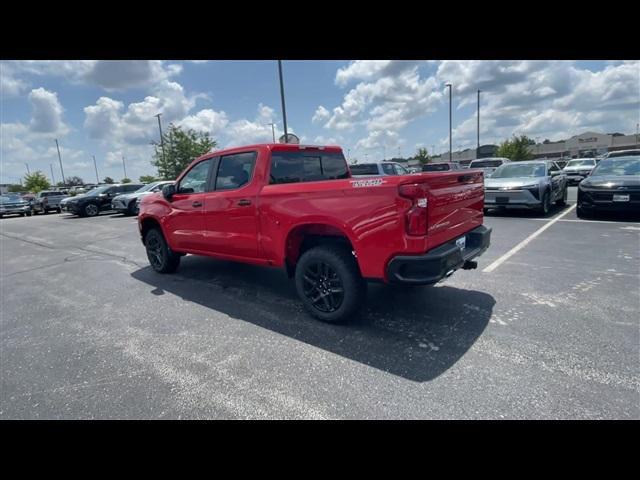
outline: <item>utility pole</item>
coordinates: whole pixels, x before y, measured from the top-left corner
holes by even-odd
[[[50,164],[50,168],[52,180],[53,185],[55,186],[56,183],[55,180],[54,174],[51,162]]]
[[[386,160],[386,143],[383,147],[383,160]]]
[[[66,182],[64,174],[62,161],[59,146],[58,141],[56,138],[55,141],[57,149],[61,171],[62,176],[62,180],[63,186],[66,185]]]
[[[477,91],[477,146],[476,159],[477,157],[480,144],[480,95],[481,91],[479,88]]]
[[[283,118],[285,143],[288,143],[288,135],[287,126],[286,113],[285,102],[284,89],[282,69],[282,64],[281,60],[278,60],[279,77],[281,98],[282,110]]]
[[[274,129],[275,123],[269,123],[265,125],[270,125],[272,127],[273,143],[276,143],[275,134],[275,127]]]
[[[97,165],[95,157],[95,155],[93,155],[93,160],[96,176],[97,184],[99,184],[100,183],[99,178],[98,172]]]
[[[453,161],[452,160],[452,84],[448,83],[446,85],[449,89],[449,162]]]
[[[156,116],[158,120],[158,123],[160,135],[160,140],[162,153],[163,161],[166,161],[165,154],[164,146],[162,129],[161,124],[161,119],[160,121],[161,112],[154,116]]]
[[[127,178],[126,167],[125,163],[125,159],[124,155],[122,155],[122,159],[124,174],[124,178]]]
[[[30,175],[30,172],[28,163],[25,163],[27,171],[27,174]]]

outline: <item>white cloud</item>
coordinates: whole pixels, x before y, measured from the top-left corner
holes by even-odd
[[[210,109],[202,109],[194,115],[187,116],[177,123],[178,125],[188,129],[192,129],[199,132],[207,132],[214,138],[221,134],[229,122],[227,115],[224,111],[217,112],[217,111]]]
[[[0,62],[0,97],[5,98],[20,96],[28,87],[27,82],[15,76],[15,72],[10,62],[2,61],[4,62]]]
[[[31,91],[28,98],[32,108],[32,116],[30,124],[31,131],[39,133],[50,134],[64,134],[68,129],[62,119],[63,108],[58,100],[56,93],[46,90],[42,87]]]
[[[322,106],[318,106],[312,118],[312,123],[319,123],[327,120],[331,115],[329,111],[324,107]]]
[[[272,108],[259,103],[257,115],[253,121],[243,119],[232,122],[224,132],[228,139],[227,146],[243,145],[264,142],[272,142],[272,128],[267,124],[274,122],[274,115],[276,111]],[[276,139],[281,135],[276,126]],[[288,133],[294,133],[293,129],[288,125]]]

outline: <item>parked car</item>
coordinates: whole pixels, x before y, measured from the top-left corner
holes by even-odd
[[[173,181],[158,181],[145,185],[139,189],[132,193],[118,195],[112,199],[112,209],[117,211],[126,215],[136,215],[138,212],[138,201],[142,196],[161,191],[162,187],[165,185],[173,183]]]
[[[43,213],[41,214],[46,214],[50,211],[54,210],[61,214],[62,209],[60,203],[63,199],[69,197],[60,191],[56,190],[57,191],[41,191],[36,195],[32,205],[33,214]]]
[[[548,213],[553,202],[560,206],[566,204],[567,198],[567,179],[558,165],[551,161],[535,161],[528,161],[510,162],[496,169],[490,177],[485,179],[485,211],[491,208],[526,208],[535,209],[544,214]]]
[[[395,162],[384,162],[363,163],[350,166],[351,174],[352,176],[357,177],[386,176],[405,175],[411,173],[402,165]]]
[[[22,199],[28,202],[30,209],[31,214],[33,214],[33,205],[35,200],[35,196],[33,193],[27,192],[20,192],[19,194]]]
[[[605,158],[593,170],[590,176],[582,181],[578,186],[577,207],[577,215],[582,218],[587,217],[591,214],[600,211],[623,211],[640,213],[640,156]]]
[[[563,171],[567,178],[569,185],[578,184],[589,175],[598,162],[593,158],[579,158],[579,159],[571,159],[563,169]]]
[[[31,208],[28,201],[22,198],[20,194],[16,193],[7,193],[0,196],[0,218],[6,215],[15,214],[22,216],[31,216]]]
[[[455,162],[437,162],[433,163],[429,163],[422,166],[422,172],[433,172],[455,170],[460,170],[461,168],[459,164]]]
[[[457,172],[442,172],[430,175],[391,175],[383,177],[352,178],[341,148],[334,146],[317,147],[292,144],[263,144],[214,152],[194,160],[172,185],[166,185],[161,193],[143,196],[137,222],[151,267],[158,273],[171,273],[178,268],[181,256],[188,253],[247,263],[284,268],[295,283],[298,295],[307,311],[316,318],[329,322],[344,321],[357,312],[365,297],[367,280],[410,285],[434,284],[461,269],[476,269],[475,259],[489,247],[491,230],[483,226],[483,183],[481,171],[462,176]]]
[[[103,186],[92,190],[83,195],[79,195],[66,201],[64,206],[67,211],[82,217],[98,215],[100,211],[111,210],[111,203],[114,197],[120,194],[134,192],[143,186],[143,184],[126,183],[128,184],[115,184]]]
[[[485,178],[489,177],[496,169],[506,163],[510,162],[509,158],[497,157],[493,157],[489,158],[477,159],[470,162],[468,168],[473,169],[479,169],[483,170]]]
[[[639,156],[640,154],[640,149],[631,149],[627,150],[621,150],[617,151],[609,152],[603,156],[603,159],[606,158],[629,157],[627,156]]]

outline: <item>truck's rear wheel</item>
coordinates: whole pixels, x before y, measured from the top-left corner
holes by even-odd
[[[145,238],[145,245],[148,259],[152,268],[159,273],[172,273],[176,271],[180,263],[180,256],[171,251],[161,231],[157,228],[153,228],[146,233]]]
[[[355,260],[347,248],[339,246],[325,245],[312,248],[302,255],[296,267],[295,280],[297,292],[306,310],[313,316],[322,321],[330,323],[338,323],[346,321],[355,313],[362,303],[366,294],[366,283],[362,278]]]

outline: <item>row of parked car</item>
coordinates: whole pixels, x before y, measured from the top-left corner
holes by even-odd
[[[159,191],[164,185],[174,183],[170,181],[160,181],[147,184],[136,183],[118,184],[111,184],[91,186],[84,189],[84,193],[77,191],[75,195],[71,196],[69,190],[50,190],[42,191],[35,195],[31,194],[8,193],[0,196],[0,218],[6,215],[12,215],[29,216],[37,214],[46,214],[53,211],[60,213],[64,211],[85,217],[96,216],[102,211],[109,210],[115,210],[126,215],[136,215],[138,211],[139,200],[147,194]]]
[[[567,186],[579,184],[577,213],[581,218],[599,210],[609,210],[640,211],[640,150],[627,150],[610,153],[602,157],[594,158],[579,158],[561,162],[547,159],[513,162],[506,158],[487,158],[473,160],[467,167],[455,162],[440,162],[423,165],[420,172],[437,172],[468,169],[483,169],[485,180],[485,213],[491,209],[524,208],[533,209],[547,215],[553,203],[561,207],[567,200]],[[364,177],[407,174],[412,172],[399,163],[382,161],[373,163],[358,164],[351,167],[352,176]]]

